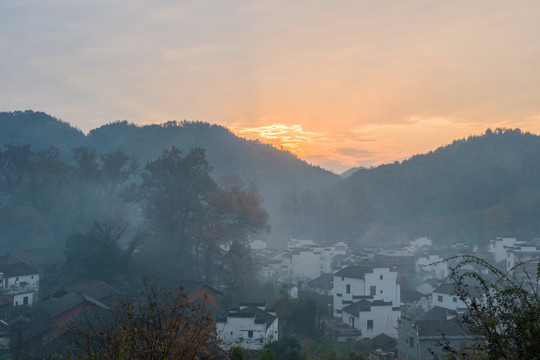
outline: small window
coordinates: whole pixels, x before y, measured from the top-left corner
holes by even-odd
[[[248,331],[248,336],[249,338],[253,338],[253,331]]]
[[[233,331],[231,331],[231,335],[233,335]]]
[[[409,337],[409,346],[412,348],[414,348],[414,344],[413,337]]]
[[[19,281],[19,277],[16,277],[16,281]]]
[[[346,293],[349,294],[350,294],[351,290],[350,292],[350,284],[347,284],[346,287]]]
[[[380,290],[381,295],[383,292],[383,290]]]
[[[438,295],[438,302],[442,302],[443,300],[443,296],[442,295]]]
[[[380,280],[383,280],[383,275],[380,275]]]
[[[344,281],[344,277],[341,277],[341,280]]]
[[[23,299],[23,303],[24,305],[28,305],[29,301],[28,295],[27,297],[26,295]]]
[[[370,296],[374,296],[376,293],[376,286],[370,286]]]
[[[31,279],[34,279],[34,277],[35,276],[31,275]]]
[[[457,303],[457,298],[455,297],[453,297],[453,302],[456,303]]]
[[[367,329],[368,329],[372,330],[373,328],[373,320],[367,320]]]

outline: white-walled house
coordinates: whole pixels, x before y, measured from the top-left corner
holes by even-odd
[[[507,251],[515,246],[526,244],[522,241],[520,241],[515,238],[508,238],[498,237],[495,239],[490,241],[489,251],[494,257],[496,263],[500,262],[507,259]]]
[[[449,271],[448,262],[438,255],[425,255],[417,257],[415,264],[417,272],[422,278],[422,280],[431,279],[443,279],[447,277]]]
[[[230,310],[224,318],[217,319],[216,324],[216,328],[218,336],[223,342],[223,347],[227,350],[233,346],[240,346],[246,350],[259,350],[269,343],[279,339],[278,332],[278,319],[275,312],[269,311],[265,308],[265,303],[261,304],[242,304],[239,309]]]
[[[398,320],[401,313],[399,307],[393,307],[392,302],[386,302],[382,300],[377,300],[371,301],[365,300],[361,300],[347,306],[342,309],[342,321],[352,327],[361,330],[361,338],[370,339],[381,334],[385,334],[390,336],[396,338],[398,334],[397,329]]]
[[[441,285],[433,291],[432,296],[432,303],[434,307],[439,307],[450,310],[466,309],[466,304],[457,297],[454,293],[454,285],[447,283]]]
[[[323,274],[332,272],[332,262],[335,256],[340,255],[346,255],[347,251],[346,245],[342,243],[338,243],[331,246],[307,246],[299,248],[295,248],[282,258],[282,272],[281,281],[287,283],[294,283],[300,280],[304,281],[308,281],[316,278]]]
[[[0,264],[0,298],[7,300],[14,306],[25,305],[31,306],[37,299],[39,291],[39,271],[24,262],[20,262],[18,263]]]
[[[400,285],[398,281],[398,273],[390,270],[389,268],[374,268],[352,265],[338,271],[334,274],[333,287],[332,293],[334,302],[334,317],[342,318],[342,308],[362,299],[381,300],[387,302],[391,302],[393,307],[400,307]]]
[[[540,258],[540,247],[532,245],[517,245],[507,250],[507,271],[509,271],[515,266],[521,263],[525,263],[530,261],[539,260]],[[536,268],[536,263],[533,264],[533,269]],[[537,274],[528,274],[534,277]]]

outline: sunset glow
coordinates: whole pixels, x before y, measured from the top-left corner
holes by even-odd
[[[74,3],[58,0],[44,2],[7,0],[0,3],[0,76],[0,110],[5,111],[32,109],[46,112],[87,131],[116,120],[127,120],[138,124],[161,123],[173,120],[196,120],[223,125],[240,136],[259,140],[290,151],[311,163],[338,172],[353,166],[372,166],[398,160],[429,151],[458,139],[483,133],[487,128],[505,127],[540,133],[540,20],[540,2],[470,1],[435,2],[424,0],[401,2],[342,1],[339,5],[324,1],[293,2],[275,1],[181,2],[166,0],[158,2],[98,0],[90,3]]]

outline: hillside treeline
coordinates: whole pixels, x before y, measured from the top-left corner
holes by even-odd
[[[282,245],[289,237],[308,238],[321,242],[345,241],[351,245],[369,245],[374,243],[402,241],[419,236],[431,236],[435,242],[463,242],[476,243],[498,235],[534,238],[540,233],[540,226],[537,221],[540,210],[540,137],[517,129],[488,130],[482,135],[456,141],[427,154],[417,155],[403,161],[360,170],[344,180],[320,168],[311,166],[293,155],[264,144],[239,138],[223,127],[200,122],[170,122],[159,125],[136,126],[125,121],[115,122],[93,130],[86,135],[68,124],[43,113],[27,111],[0,114],[0,143],[21,146],[32,143],[31,150],[38,156],[70,166],[78,166],[73,150],[79,147],[95,149],[98,167],[104,166],[104,156],[121,153],[130,160],[130,182],[141,182],[139,173],[147,162],[156,159],[163,151],[173,146],[186,155],[194,147],[203,148],[212,171],[211,175],[219,186],[226,187],[235,184],[251,191],[260,198],[262,207],[270,213],[270,235],[265,235],[277,246]],[[26,177],[14,198],[26,198],[37,181],[50,189],[27,201],[37,202],[2,215],[11,217],[8,223],[15,224],[22,218],[29,222],[23,229],[12,225],[8,230],[10,241],[19,244],[45,244],[62,242],[62,236],[78,230],[82,223],[80,211],[89,219],[93,214],[122,213],[129,217],[139,216],[129,203],[116,201],[114,196],[106,196],[105,190],[92,191],[91,197],[83,185],[71,185],[61,190],[63,184],[74,179],[47,180],[51,175]],[[55,203],[69,200],[73,208],[65,219],[34,211],[41,206],[55,207]],[[113,203],[104,210],[98,210],[101,196]],[[105,189],[113,193],[118,186],[109,179]],[[44,232],[42,228],[50,228],[52,233]]]

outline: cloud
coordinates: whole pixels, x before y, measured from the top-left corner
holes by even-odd
[[[355,148],[337,148],[336,151],[337,153],[342,154],[348,156],[360,158],[367,158],[372,157],[376,154],[372,151],[371,151]]]

